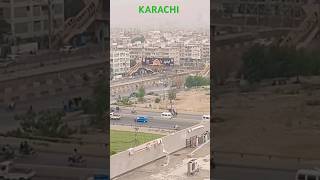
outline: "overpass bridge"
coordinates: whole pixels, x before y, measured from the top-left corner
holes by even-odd
[[[136,79],[126,82],[111,83],[110,88],[110,93],[111,95],[115,95],[119,93],[123,93],[136,91],[138,88],[142,86],[147,87],[156,87],[160,86],[161,82],[171,82],[177,86],[178,87],[182,87],[184,84],[186,78],[190,75],[199,73],[199,70],[190,70],[192,71],[178,73],[174,74],[168,74],[160,76],[156,75],[157,76],[151,76],[143,77],[139,79]]]
[[[211,9],[212,18],[211,19],[211,23],[214,28],[212,29],[217,29],[225,27],[237,27],[239,31],[247,31],[256,32],[262,29],[269,29],[269,31],[281,30],[288,31],[285,35],[285,37],[280,37],[275,41],[274,45],[285,46],[290,46],[298,48],[302,48],[305,47],[315,38],[319,31],[319,7],[320,1],[314,0],[299,0],[297,1],[289,0],[218,0],[213,2],[213,9]]]

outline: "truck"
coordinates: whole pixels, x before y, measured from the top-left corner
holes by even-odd
[[[0,163],[0,179],[11,180],[31,180],[35,175],[35,171],[31,170],[33,169],[20,168],[14,167],[13,162],[11,161],[5,161]]]

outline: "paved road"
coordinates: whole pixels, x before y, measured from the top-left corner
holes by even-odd
[[[218,166],[218,164],[214,170],[213,175],[214,180],[294,180],[295,176],[295,171],[284,170],[280,169],[257,168],[253,167],[230,166]]]
[[[60,153],[51,153],[39,152],[37,156],[32,156],[21,158],[17,158],[13,160],[16,166],[24,168],[30,168],[36,171],[36,179],[46,179],[50,180],[65,179],[79,179],[79,177],[86,177],[93,174],[98,173],[105,173],[107,170],[107,158],[102,157],[84,156],[87,162],[87,167],[73,167],[69,166],[67,160],[70,154]],[[66,173],[62,173],[63,170]]]
[[[110,123],[112,124],[123,125],[136,126],[134,125],[142,126],[146,126],[155,128],[172,129],[173,129],[174,125],[176,124],[182,129],[195,125],[201,122],[201,115],[200,115],[178,114],[178,118],[169,119],[165,119],[161,118],[160,113],[154,112],[139,112],[138,110],[137,114],[132,114],[131,115],[130,110],[123,110],[120,112],[121,118],[120,120],[111,120]],[[139,123],[135,123],[134,120],[138,115],[145,115],[149,117],[150,117],[150,121],[147,123],[143,124]]]
[[[25,164],[48,165],[53,166],[65,167],[68,167],[68,163],[67,159],[72,154],[58,153],[49,153],[41,152],[35,157],[31,157],[33,156],[22,158],[20,158],[15,160],[16,163]],[[104,169],[107,167],[107,159],[102,157],[101,157],[84,156],[87,162],[87,168]],[[72,149],[69,151],[72,152]]]

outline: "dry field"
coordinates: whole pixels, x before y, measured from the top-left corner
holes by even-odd
[[[215,108],[216,120],[219,121],[214,123],[215,145],[215,150],[236,151],[259,153],[265,153],[316,158],[320,158],[320,85],[311,86],[306,84],[298,85],[289,84],[275,86],[261,87],[252,92],[242,93],[238,90],[234,89],[228,92],[218,93]]]
[[[176,100],[173,101],[173,105],[177,110],[178,112],[182,112],[200,114],[206,114],[210,112],[210,97],[209,90],[207,89],[192,89],[194,90],[182,91],[178,92],[176,95]],[[160,103],[155,103],[154,101],[157,96],[147,96],[146,99],[148,99],[146,103],[142,103],[134,105],[138,107],[148,108],[149,104],[151,104],[152,109],[166,109],[170,108],[170,103],[167,97],[165,101],[161,99]]]

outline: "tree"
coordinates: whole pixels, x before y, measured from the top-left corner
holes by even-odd
[[[185,86],[188,88],[201,86],[205,86],[210,85],[210,80],[207,78],[199,76],[188,76],[186,79]]]
[[[296,82],[300,82],[300,76],[318,75],[320,71],[320,61],[319,63],[320,56],[320,52],[309,52],[305,50],[296,50],[295,48],[291,48],[285,47],[286,48],[272,47],[253,47],[244,54],[242,58],[243,64],[241,72],[244,76],[250,83],[259,82],[260,80],[272,78],[283,77],[296,77]]]
[[[140,86],[136,95],[138,96],[136,97],[142,97],[142,99],[145,95],[145,88],[142,86]]]
[[[157,97],[155,100],[155,103],[159,103],[161,100],[161,99]]]
[[[264,59],[264,54],[262,47],[253,47],[248,51],[243,54],[242,59],[243,62],[242,71],[243,74],[245,79],[247,79],[250,83],[257,82],[261,80],[263,75],[263,69],[262,71],[263,66],[262,63]]]
[[[110,103],[108,102],[107,101],[108,96],[107,98],[109,88],[107,85],[106,79],[103,78],[103,79],[98,80],[98,82],[95,88],[94,87],[93,100],[94,112],[95,116],[92,118],[91,123],[94,126],[104,129],[106,128],[106,121],[105,114],[107,109],[107,105]]]
[[[65,138],[69,136],[71,131],[70,130],[67,124],[63,121],[62,117],[63,117],[64,113],[60,112],[46,111],[42,111],[38,113],[36,113],[31,111],[25,114],[16,116],[15,119],[19,121],[20,121],[20,127],[22,128],[17,131],[22,131],[21,133],[27,136],[39,136],[54,137]]]
[[[130,67],[132,67],[136,65],[136,61],[134,60],[130,60]]]
[[[0,44],[3,40],[4,33],[5,34],[6,34],[10,32],[11,27],[9,23],[8,23],[4,20],[0,20]]]
[[[176,99],[176,91],[174,89],[170,89],[172,90],[169,90],[168,95],[168,97],[170,101],[171,108],[172,110],[172,101]]]

